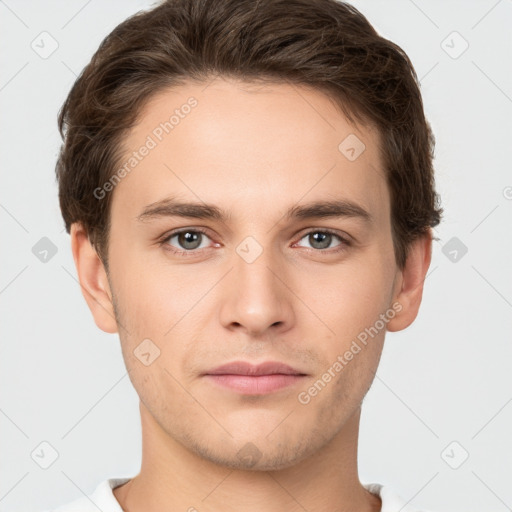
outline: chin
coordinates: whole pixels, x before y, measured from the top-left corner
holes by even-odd
[[[291,435],[276,437],[270,441],[266,436],[267,432],[263,435],[261,429],[259,435],[249,436],[228,437],[214,441],[210,440],[204,443],[205,437],[201,438],[201,444],[195,440],[189,439],[189,448],[202,458],[215,464],[235,470],[250,471],[266,471],[286,469],[296,464],[316,451],[320,447],[312,439],[306,440],[307,436],[297,436],[297,442]]]

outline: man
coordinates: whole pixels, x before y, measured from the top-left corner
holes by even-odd
[[[410,325],[417,315],[431,255],[432,230],[441,219],[432,166],[433,138],[425,117],[414,69],[401,48],[379,36],[357,9],[334,0],[169,0],[124,21],[106,38],[73,87],[58,117],[64,141],[57,165],[60,202],[83,294],[100,330],[119,334],[125,364],[140,399],[143,453],[141,471],[132,478],[112,478],[100,483],[94,493],[57,510],[153,512],[166,510],[201,511],[410,511],[393,491],[377,483],[362,484],[358,478],[357,449],[361,405],[378,367],[386,331],[399,331]]]

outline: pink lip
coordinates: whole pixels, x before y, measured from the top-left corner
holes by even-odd
[[[203,375],[222,387],[226,387],[244,394],[265,394],[295,384],[303,379],[307,375],[287,365],[282,363],[270,361],[255,365],[242,361],[235,361],[208,371]]]

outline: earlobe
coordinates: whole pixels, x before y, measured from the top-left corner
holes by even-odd
[[[89,241],[87,234],[80,223],[73,223],[70,231],[72,252],[82,293],[93,315],[96,325],[102,330],[108,333],[115,333],[118,331],[114,311],[112,299],[112,295],[104,266],[96,251]]]
[[[396,316],[387,323],[387,330],[391,332],[402,330],[411,325],[417,316],[422,298],[424,282],[431,261],[432,241],[432,233],[430,229],[428,233],[414,241],[410,247],[408,255],[404,269],[398,273],[396,284],[396,288],[392,304],[399,304],[400,309]]]

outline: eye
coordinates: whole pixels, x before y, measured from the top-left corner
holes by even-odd
[[[179,231],[176,231],[165,237],[160,243],[165,249],[178,254],[192,253],[196,250],[208,247],[203,245],[204,239],[207,238],[206,232],[198,228],[192,229],[183,229]],[[176,238],[177,247],[170,243],[170,241]]]
[[[318,251],[324,251],[330,247],[333,240],[337,238],[341,243],[334,247],[338,249],[329,252],[338,252],[344,249],[351,244],[348,240],[337,233],[330,230],[313,230],[305,234],[301,239],[302,240],[307,239],[308,243],[310,243],[312,248]]]
[[[193,256],[200,250],[208,247],[207,239],[209,239],[205,230],[198,228],[188,228],[175,231],[165,236],[159,243],[164,249],[181,256]],[[310,245],[310,249],[316,252],[335,253],[341,252],[351,245],[349,240],[336,232],[326,229],[318,229],[309,231],[300,240],[306,239]],[[337,238],[341,242],[331,251],[326,251]],[[177,246],[171,243],[174,238]]]

